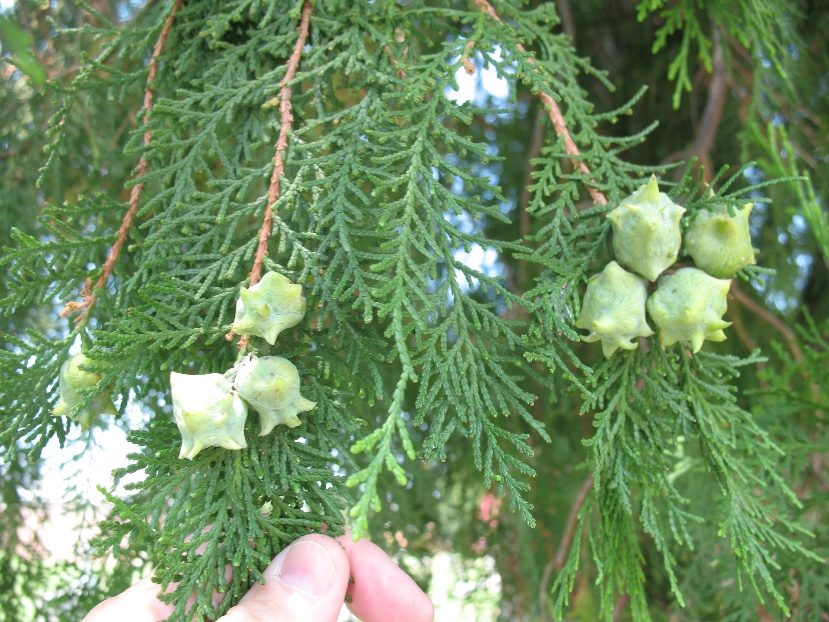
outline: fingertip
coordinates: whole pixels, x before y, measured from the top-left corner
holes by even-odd
[[[294,541],[280,553],[263,573],[266,579],[275,578],[291,589],[299,590],[316,599],[332,589],[336,589],[347,584],[349,573],[348,558],[342,547],[336,540],[321,534],[309,534]]]
[[[225,620],[254,621],[276,619],[316,622],[336,619],[344,601],[349,574],[347,555],[341,546],[330,537],[318,534],[311,534],[300,538],[284,549],[263,572],[265,584],[255,584],[236,606],[229,610]]]
[[[102,602],[90,611],[88,615],[84,618],[84,622],[106,622],[117,619],[123,622],[156,622],[167,619],[173,610],[172,606],[161,602],[158,598],[160,586],[152,581],[152,577],[146,577],[135,584],[119,595]]]
[[[351,598],[349,606],[353,614],[365,622],[382,622],[388,619],[388,611],[395,611],[395,622],[431,622],[434,618],[434,608],[432,602],[412,578],[395,564],[393,560],[379,547],[366,540],[354,542],[349,533],[337,539],[347,553],[353,581],[348,587],[348,593]]]

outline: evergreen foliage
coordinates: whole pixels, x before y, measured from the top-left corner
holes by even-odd
[[[408,538],[412,553],[425,556],[449,544],[464,555],[492,553],[505,582],[504,619],[616,619],[626,603],[632,619],[819,619],[829,606],[824,580],[827,551],[824,413],[827,408],[827,276],[826,102],[804,92],[808,81],[828,74],[808,45],[821,39],[808,25],[829,18],[807,2],[610,2],[626,19],[605,24],[594,2],[427,2],[203,0],[39,4],[21,0],[1,32],[8,63],[2,88],[0,256],[1,378],[0,618],[25,619],[36,607],[60,619],[79,619],[102,594],[117,591],[150,566],[176,609],[171,619],[217,619],[239,600],[278,551],[309,531]],[[657,334],[605,359],[598,344],[582,344],[576,323],[588,279],[613,259],[608,213],[653,175],[688,215],[724,205],[732,212],[753,201],[752,232],[760,263],[742,270],[732,283],[727,341],[693,353],[686,342],[663,347]],[[22,516],[40,505],[20,494],[37,480],[43,449],[56,442],[67,453],[139,418],[127,437],[137,447],[104,494],[111,508],[94,543],[94,555],[120,562],[85,574],[70,565],[49,565],[37,541],[21,541]],[[254,414],[246,419],[246,449],[205,448],[190,460],[178,458],[181,436],[172,416],[169,373],[224,373],[249,353],[284,357],[298,367],[303,396],[316,404],[295,428],[280,426],[262,437]],[[270,271],[301,285],[308,312],[274,343],[230,331],[239,295]],[[101,381],[79,391],[75,415],[111,389],[120,415],[99,418],[82,434],[69,418],[53,416],[62,364],[81,348]],[[457,99],[464,73],[507,83],[510,95]],[[635,49],[603,64],[601,44],[623,47],[634,39],[654,60],[645,70]],[[694,134],[675,117],[693,115],[704,93],[708,98]],[[50,605],[19,587],[27,583],[59,594]],[[782,320],[765,305],[791,299]],[[475,266],[472,256],[497,257],[495,268]],[[483,509],[495,494],[512,512]],[[777,242],[787,222],[798,247]],[[726,99],[727,77],[747,102]],[[810,284],[796,270],[808,258]],[[795,158],[810,140],[814,156]],[[769,345],[767,324],[783,339]]]

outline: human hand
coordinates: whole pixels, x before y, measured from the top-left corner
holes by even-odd
[[[365,540],[354,542],[349,535],[335,539],[314,533],[298,539],[279,554],[263,573],[267,583],[257,584],[222,618],[220,622],[336,622],[347,593],[351,599],[349,606],[353,614],[365,622],[432,622],[434,614],[432,603],[411,578],[396,565],[379,547]],[[100,604],[89,613],[83,622],[160,622],[170,615],[173,608],[158,600],[159,586],[146,578],[121,594]]]

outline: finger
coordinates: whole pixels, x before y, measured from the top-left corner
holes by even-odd
[[[397,566],[394,562],[382,549],[366,540],[353,541],[349,533],[337,539],[344,548],[348,557],[353,583],[348,586],[348,593],[351,598],[349,607],[354,614],[364,622],[384,622],[392,618],[397,622],[431,622],[434,617],[434,608],[428,597],[417,585],[413,579]]]
[[[348,559],[341,546],[334,540],[326,536],[315,534],[300,538],[280,553],[263,573],[265,584],[255,584],[236,606],[230,609],[220,622],[335,622],[342,607],[349,575]]]
[[[99,604],[85,617],[83,622],[111,622],[116,619],[120,622],[159,622],[168,618],[173,611],[173,607],[160,602],[157,597],[160,590],[160,585],[153,583],[148,576],[117,596],[106,600]]]

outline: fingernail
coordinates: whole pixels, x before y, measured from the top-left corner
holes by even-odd
[[[334,567],[332,559],[325,547],[311,540],[293,543],[278,556],[274,574],[286,586],[313,598],[320,598],[331,586],[334,579]]]

